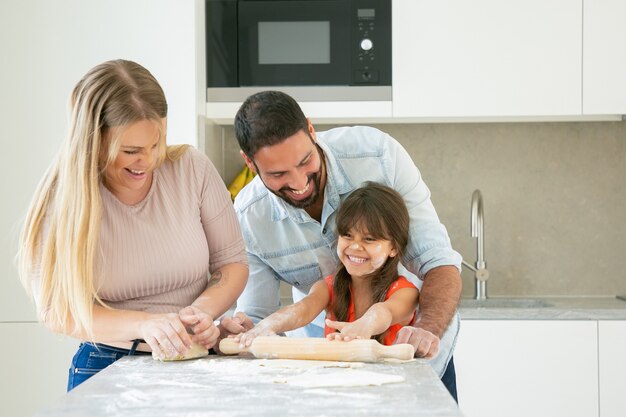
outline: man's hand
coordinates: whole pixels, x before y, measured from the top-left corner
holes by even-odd
[[[440,341],[439,337],[429,331],[421,328],[410,326],[403,326],[398,333],[394,344],[405,343],[411,344],[414,348],[416,357],[421,358],[433,358],[438,354]]]
[[[218,341],[224,338],[246,332],[252,329],[254,325],[251,319],[245,314],[241,312],[237,312],[234,316],[230,317],[226,316],[221,318],[218,328],[220,332],[219,336]],[[219,352],[219,343],[215,344],[214,349]]]

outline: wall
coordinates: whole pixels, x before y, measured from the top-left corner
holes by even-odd
[[[189,143],[197,146],[199,134],[203,138],[204,123],[198,123],[204,116],[205,97],[204,44],[198,38],[204,31],[204,2],[200,0],[179,1],[173,0],[110,0],[105,2],[70,0],[3,0],[0,4],[0,47],[3,62],[0,68],[0,115],[2,159],[0,166],[0,193],[2,197],[0,212],[0,329],[2,336],[0,354],[3,364],[0,380],[0,416],[27,416],[65,393],[69,361],[78,344],[75,340],[54,335],[37,323],[33,308],[20,284],[14,264],[19,231],[27,206],[37,184],[61,143],[66,127],[66,104],[72,87],[89,68],[106,60],[117,58],[132,59],[147,67],[161,83],[169,102],[168,139],[170,143]]]
[[[626,217],[626,122],[570,122],[563,123],[423,124],[395,125],[377,125],[402,143],[414,159],[431,191],[434,204],[442,221],[448,229],[453,245],[469,263],[473,263],[476,255],[476,242],[469,234],[471,194],[475,188],[481,189],[484,201],[485,223],[485,256],[491,275],[488,285],[489,295],[593,295],[626,294],[626,235],[624,231]],[[223,176],[229,182],[242,166],[232,127],[225,127],[224,132],[222,162]],[[473,296],[474,283],[471,271],[463,270],[463,296]],[[320,132],[330,127],[319,125],[315,128]]]

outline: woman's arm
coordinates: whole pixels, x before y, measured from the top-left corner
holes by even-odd
[[[393,293],[390,298],[383,302],[379,302],[374,304],[358,319],[353,322],[343,322],[326,320],[326,325],[339,330],[339,333],[334,333],[326,337],[331,340],[335,339],[348,341],[354,339],[368,339],[375,335],[383,333],[392,325],[396,323],[408,323],[411,319],[414,313],[417,303],[419,291],[415,288],[402,288]]]
[[[199,308],[215,319],[219,317],[234,305],[238,297],[241,293],[247,282],[248,272],[248,268],[246,264],[232,263],[224,266],[212,274],[205,290],[191,305]]]
[[[325,280],[320,280],[313,285],[308,295],[298,302],[280,309],[261,321],[252,330],[234,337],[244,346],[250,346],[254,338],[258,336],[273,335],[287,331],[296,329],[310,323],[320,312],[324,310],[330,301],[330,297]]]
[[[180,313],[154,314],[138,311],[112,309],[97,305],[93,305],[93,341],[98,343],[127,342],[136,339],[144,339],[156,356],[174,356],[185,353],[191,345],[192,341],[209,348],[216,343],[219,332],[212,321],[233,305],[246,283],[248,269],[244,264],[229,264],[214,273],[209,281],[206,290],[189,306],[182,309]],[[46,322],[44,313],[43,322],[53,330],[83,340],[91,340],[87,333],[73,331],[73,322],[69,316],[64,328],[55,328]],[[187,328],[192,331],[194,335],[188,335]]]
[[[42,316],[42,323],[54,332],[61,333],[82,340],[89,340],[96,343],[128,342],[137,339],[144,339],[155,355],[160,358],[185,354],[191,346],[192,341],[177,313],[154,314],[138,311],[113,309],[98,305],[93,305],[93,320],[92,324],[93,338],[85,331],[75,331],[73,320],[68,316],[63,326],[56,326],[47,321],[45,311]]]

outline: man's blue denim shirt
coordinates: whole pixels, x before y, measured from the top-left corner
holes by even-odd
[[[293,286],[294,302],[307,294],[313,283],[335,272],[340,263],[336,251],[335,212],[343,199],[366,181],[374,181],[390,186],[399,192],[405,200],[411,219],[409,244],[401,264],[414,275],[406,274],[420,289],[422,279],[430,269],[444,265],[453,265],[461,269],[461,256],[453,250],[446,229],[440,222],[430,198],[430,191],[422,179],[419,171],[406,151],[394,138],[376,128],[358,126],[337,128],[317,133],[317,142],[324,153],[327,170],[327,178],[321,222],[314,220],[304,210],[293,207],[266,189],[258,176],[239,193],[235,201],[235,207],[241,226],[249,261],[249,279],[244,291],[237,301],[237,311],[242,311],[257,322],[280,308],[280,280]],[[459,326],[458,314],[456,314],[441,341],[439,355],[430,362],[440,378],[452,354]],[[323,312],[314,323],[323,327]]]

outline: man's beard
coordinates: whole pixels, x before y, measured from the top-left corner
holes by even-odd
[[[320,158],[320,167],[318,171],[308,175],[308,181],[309,187],[314,187],[312,193],[307,198],[300,200],[293,200],[288,193],[291,188],[286,186],[276,191],[267,186],[260,175],[259,176],[266,188],[275,195],[290,205],[296,208],[305,209],[311,206],[317,202],[321,195],[320,193],[322,174],[325,167],[325,161],[323,152],[317,144],[316,146],[317,151]],[[259,170],[255,163],[255,167],[259,173]]]
[[[313,191],[307,198],[300,200],[295,200],[290,197],[288,193],[291,189],[288,187],[283,187],[277,191],[271,190],[270,191],[283,200],[292,206],[301,209],[305,209],[316,203],[320,196],[321,168],[319,172],[313,173],[308,176],[308,181],[309,187],[313,187]]]

